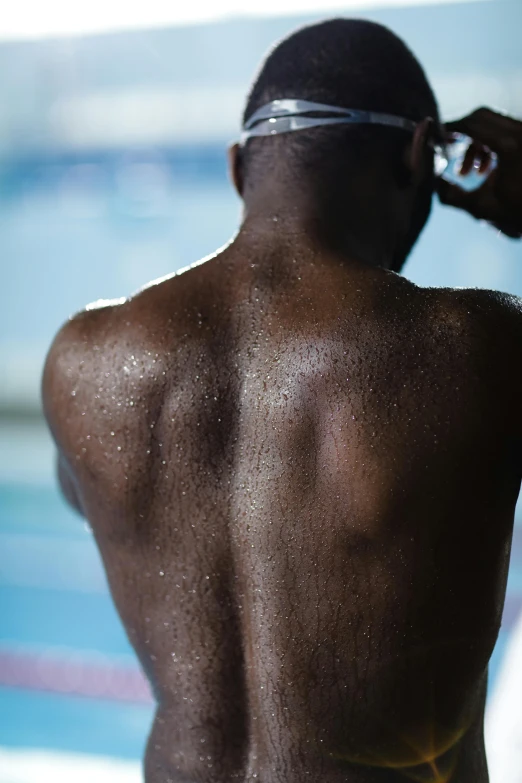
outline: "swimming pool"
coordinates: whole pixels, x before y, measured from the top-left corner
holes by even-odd
[[[33,747],[132,758],[141,757],[152,714],[152,701],[139,671],[138,664],[110,598],[100,560],[91,535],[83,521],[67,508],[53,486],[10,485],[0,484],[0,700],[0,745],[10,747]]]
[[[137,761],[142,755],[152,715],[152,699],[110,598],[100,560],[90,532],[84,522],[65,505],[53,483],[0,482],[0,699],[2,706],[0,715],[0,764],[0,783],[11,783],[2,771],[6,764],[5,754],[28,748],[51,751],[66,761],[68,754],[87,754]],[[512,627],[522,607],[522,524],[515,529],[507,597],[502,628],[491,664],[490,693],[494,688],[500,662]],[[16,782],[39,779],[28,774],[16,778]],[[118,778],[114,772],[106,780]],[[131,780],[130,773],[121,779]]]

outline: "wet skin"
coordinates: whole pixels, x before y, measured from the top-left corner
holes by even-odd
[[[516,498],[520,487],[521,306],[519,300],[496,292],[420,288],[394,273],[275,240],[269,249],[240,238],[211,260],[147,288],[128,301],[85,311],[64,326],[50,351],[43,380],[46,415],[61,453],[61,486],[90,522],[105,565],[112,593],[130,639],[153,686],[158,706],[145,760],[147,783],[254,781],[258,783],[401,783],[487,783],[482,727],[487,667],[501,621]]]

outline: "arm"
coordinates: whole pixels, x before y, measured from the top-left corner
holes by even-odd
[[[74,321],[69,321],[60,331],[53,342],[46,359],[42,381],[42,397],[44,414],[58,451],[56,462],[57,475],[59,484],[64,497],[71,506],[82,515],[83,511],[77,486],[62,447],[61,429],[67,410],[65,377],[73,373],[74,363],[72,359],[74,348]],[[64,374],[64,358],[69,367]]]
[[[56,336],[46,358],[42,380],[43,411],[58,451],[57,470],[59,484],[66,501],[81,514],[87,517],[88,499],[88,487],[92,482],[93,472],[109,481],[110,468],[117,464],[102,443],[108,428],[107,408],[114,402],[116,374],[122,380],[116,369],[125,363],[122,354],[121,315],[126,299],[100,301],[91,305],[65,323]],[[128,312],[124,322],[127,330],[133,318]],[[133,332],[129,354],[135,349],[136,341]],[[126,387],[121,390],[121,395],[128,395],[130,389]],[[112,379],[111,387],[106,386],[109,375]]]
[[[59,484],[63,495],[71,507],[81,515],[85,516],[77,487],[63,454],[58,451],[56,463],[56,467]]]
[[[498,166],[478,190],[467,192],[440,179],[437,185],[438,194],[442,203],[466,211],[477,219],[489,222],[506,235],[512,238],[522,238],[522,122],[485,108],[480,108],[463,119],[446,125],[445,129],[450,132],[457,131],[472,137],[476,142],[467,155],[462,168],[463,173],[470,170],[476,160],[479,166],[487,157],[489,149],[495,151],[498,157]]]

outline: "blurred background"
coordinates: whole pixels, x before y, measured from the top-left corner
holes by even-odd
[[[299,25],[332,15],[361,16],[386,24],[403,37],[424,64],[438,96],[444,119],[452,119],[485,104],[522,117],[522,3],[518,0],[472,0],[468,2],[370,1],[253,0],[246,17],[238,2],[193,0],[187,10],[153,0],[134,10],[118,2],[94,0],[84,10],[52,0],[39,7],[27,0],[4,12],[0,21],[0,410],[0,783],[91,781],[96,774],[98,783],[141,780],[139,765],[152,715],[151,697],[110,600],[100,562],[89,531],[59,497],[53,476],[53,450],[40,413],[39,384],[46,349],[63,321],[91,300],[128,295],[150,279],[178,270],[226,243],[238,226],[241,207],[227,180],[225,148],[238,135],[243,99],[261,57],[276,40]],[[406,275],[421,285],[489,287],[522,295],[522,245],[436,204],[431,220],[406,267]],[[517,517],[504,621],[491,666],[488,721],[493,767],[505,723],[522,731],[522,717],[506,711],[506,694],[514,689],[503,664],[522,604],[522,513]],[[506,778],[492,771],[492,783],[508,783]],[[522,702],[522,683],[514,702]]]

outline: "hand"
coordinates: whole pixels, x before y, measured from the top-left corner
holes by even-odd
[[[451,206],[465,210],[477,219],[488,221],[504,234],[512,238],[522,238],[522,122],[485,108],[480,108],[462,119],[445,125],[445,131],[463,133],[474,139],[475,144],[470,147],[462,166],[461,173],[466,174],[476,164],[482,170],[487,167],[490,151],[497,153],[498,158],[497,167],[477,190],[468,192],[441,179],[437,179],[437,192],[442,203]]]

